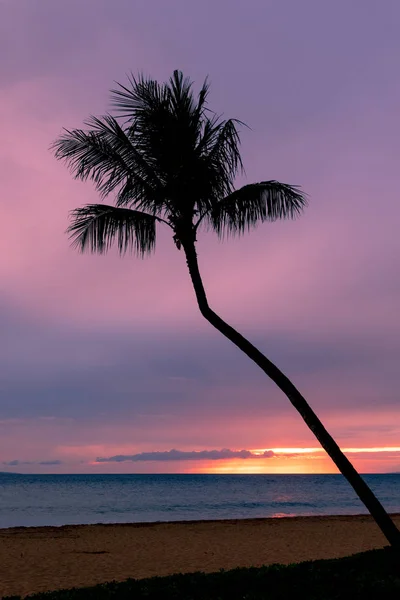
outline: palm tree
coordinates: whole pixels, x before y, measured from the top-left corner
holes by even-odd
[[[233,119],[224,120],[208,110],[206,105],[209,87],[206,79],[197,97],[193,94],[192,83],[176,70],[168,83],[162,84],[142,76],[130,78],[127,86],[120,85],[111,92],[116,116],[91,117],[85,124],[89,129],[66,130],[52,145],[56,158],[65,161],[76,179],[92,180],[102,199],[114,195],[114,205],[90,204],[72,211],[72,222],[68,230],[74,243],[81,251],[106,252],[115,241],[121,255],[131,250],[142,257],[154,251],[156,240],[156,225],[161,224],[170,228],[177,248],[183,250],[200,312],[207,321],[234,344],[266,373],[284,393],[365,505],[392,546],[400,547],[400,532],[373,493],[352,465],[293,383],[250,342],[211,309],[199,270],[196,248],[197,234],[202,227],[213,230],[220,236],[227,234],[241,234],[263,222],[297,217],[307,204],[306,195],[297,187],[271,180],[234,188],[235,175],[243,169],[239,149],[238,121]]]

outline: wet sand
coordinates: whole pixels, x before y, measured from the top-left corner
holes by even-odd
[[[304,517],[273,519],[262,519],[143,524],[101,525],[0,529],[0,597],[15,594],[25,595],[35,592],[92,585],[108,581],[199,571],[209,572],[241,566],[259,566],[264,564],[301,562],[307,560],[340,557],[387,545],[386,539],[369,516],[335,516],[331,517]],[[393,518],[400,527],[400,514]]]

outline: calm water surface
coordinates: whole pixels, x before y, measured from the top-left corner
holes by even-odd
[[[20,475],[0,474],[0,527],[104,523],[174,521],[209,519],[250,518],[307,515],[358,514],[367,512],[345,479],[340,475],[71,475]],[[400,512],[400,474],[364,475],[365,479],[389,512]]]

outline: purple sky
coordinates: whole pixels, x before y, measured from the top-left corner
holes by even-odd
[[[210,108],[246,122],[252,130],[242,130],[242,148],[248,181],[275,179],[301,185],[310,196],[310,205],[300,220],[262,226],[247,237],[222,243],[207,234],[198,241],[201,266],[212,307],[253,341],[293,379],[344,448],[399,447],[400,438],[400,377],[399,180],[399,108],[400,3],[396,0],[269,0],[189,2],[185,0],[0,0],[0,131],[0,177],[2,189],[0,215],[0,469],[38,472],[198,470],[199,460],[126,461],[94,463],[96,457],[131,456],[146,452],[260,449],[318,447],[316,441],[280,392],[243,356],[207,324],[198,313],[182,253],[177,251],[167,231],[160,230],[157,251],[152,259],[82,256],[70,248],[65,232],[69,210],[98,198],[90,184],[75,182],[62,164],[56,162],[48,148],[64,127],[80,127],[88,114],[101,114],[109,109],[109,89],[139,70],[165,81],[176,67],[200,84],[208,74],[211,81]],[[354,463],[366,471],[400,470],[400,451],[359,453]],[[304,470],[332,468],[328,462],[313,462],[311,453]],[[273,462],[268,458],[254,461],[268,469]]]

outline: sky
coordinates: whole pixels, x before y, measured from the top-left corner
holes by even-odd
[[[252,363],[217,332],[199,315],[184,259],[166,230],[158,230],[157,251],[151,258],[81,255],[71,248],[65,232],[70,209],[99,200],[91,184],[74,181],[65,166],[55,160],[48,147],[64,128],[80,127],[89,114],[101,115],[110,109],[109,92],[115,81],[126,83],[129,72],[143,73],[165,82],[176,68],[192,78],[197,90],[208,74],[211,84],[209,107],[218,113],[245,121],[251,128],[240,131],[247,182],[274,179],[303,186],[311,201],[300,220],[263,225],[245,237],[221,242],[210,234],[200,236],[198,247],[200,265],[211,307],[253,342],[292,379],[360,472],[400,472],[400,381],[399,176],[398,159],[400,79],[399,0],[247,0],[204,0],[198,3],[181,0],[0,0],[0,183],[0,471],[43,473],[143,473],[148,472],[333,473],[337,470],[284,395]]]

